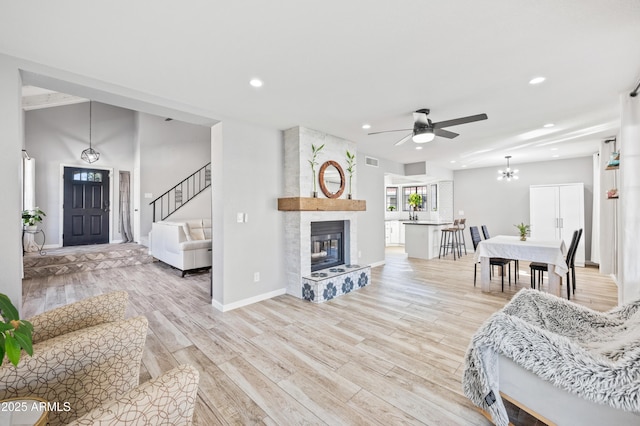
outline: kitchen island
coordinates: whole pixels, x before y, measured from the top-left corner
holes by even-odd
[[[438,256],[440,246],[441,228],[444,226],[450,225],[454,222],[446,221],[407,221],[402,223],[405,225],[405,252],[411,257],[425,259],[431,259]]]

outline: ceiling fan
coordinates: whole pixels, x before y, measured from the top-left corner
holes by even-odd
[[[412,130],[412,132],[395,143],[395,146],[401,145],[411,138],[417,143],[424,143],[432,141],[437,136],[453,139],[459,135],[459,134],[446,130],[444,128],[487,119],[486,113],[433,123],[427,116],[431,112],[427,108],[418,110],[413,113],[414,123],[413,129],[401,129],[384,131],[369,133],[369,135],[392,132],[404,131],[408,131]]]

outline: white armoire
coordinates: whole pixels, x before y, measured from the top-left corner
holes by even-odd
[[[585,266],[585,252],[584,199],[584,183],[570,184],[534,185],[530,186],[530,213],[531,237],[543,239],[563,239],[568,250],[574,230],[583,229],[583,233],[576,251],[575,266]]]

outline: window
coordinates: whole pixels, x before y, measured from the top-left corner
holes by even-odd
[[[99,172],[74,171],[73,174],[73,181],[77,181],[102,182],[102,174],[103,173]]]
[[[387,211],[396,211],[398,208],[398,188],[396,187],[386,187],[386,207]]]
[[[403,211],[411,211],[411,208],[409,204],[409,198],[410,194],[416,193],[422,196],[422,205],[418,206],[418,210],[426,210],[427,200],[427,185],[423,186],[415,186],[403,187]]]

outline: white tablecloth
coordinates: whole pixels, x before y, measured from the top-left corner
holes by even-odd
[[[495,257],[540,262],[552,265],[551,271],[563,277],[568,272],[568,268],[565,257],[566,248],[563,240],[545,240],[529,238],[525,241],[521,241],[519,236],[506,236],[500,235],[480,242],[476,250],[474,257],[477,262],[482,257]]]

